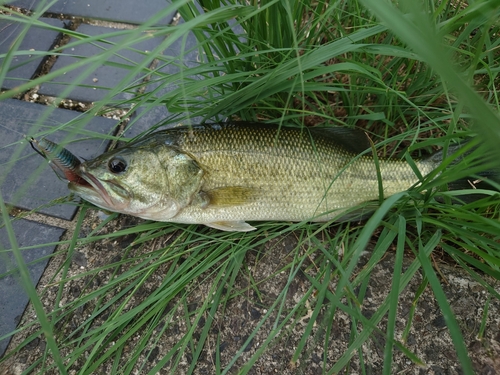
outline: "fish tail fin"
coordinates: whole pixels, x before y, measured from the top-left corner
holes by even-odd
[[[475,201],[491,195],[486,192],[500,192],[500,168],[495,168],[458,179],[448,183],[448,190],[453,191],[464,190],[464,194],[458,195],[457,198],[465,203],[471,203]],[[471,190],[477,190],[477,192],[471,192]]]
[[[450,145],[447,149],[446,154],[444,149],[439,150],[425,159],[426,160],[438,166],[445,161],[445,159],[449,157],[458,153],[459,151],[464,150],[459,156],[450,161],[448,165],[455,165],[461,162],[464,158],[467,155],[474,151],[478,146],[467,147],[470,141],[466,141],[462,143],[454,145]]]
[[[447,158],[453,155],[456,156],[453,160],[449,161],[446,168],[463,165],[462,169],[463,173],[458,173],[464,176],[448,182],[448,191],[453,191],[464,190],[464,194],[456,195],[457,199],[465,203],[470,203],[492,194],[483,194],[482,192],[492,191],[496,192],[500,192],[500,166],[491,155],[491,153],[486,150],[475,158],[469,159],[468,156],[480,148],[480,145],[471,143],[469,140],[463,143],[449,147],[445,156],[444,151],[440,151],[430,157],[433,162],[441,163]],[[487,164],[492,167],[484,169],[485,164]],[[471,190],[478,190],[478,193],[472,193]]]

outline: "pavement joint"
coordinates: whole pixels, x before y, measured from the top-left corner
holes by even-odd
[[[17,219],[23,219],[43,224],[47,224],[49,225],[67,230],[73,230],[75,227],[75,217],[71,220],[67,220],[58,218],[53,216],[42,214],[38,212],[29,211],[20,209],[14,206],[9,212],[9,214]]]

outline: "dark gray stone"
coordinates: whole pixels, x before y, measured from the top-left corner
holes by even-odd
[[[132,117],[130,125],[125,132],[125,136],[132,138],[154,126],[165,128],[171,127],[180,123],[185,124],[196,124],[202,121],[202,117],[189,117],[189,112],[177,106],[185,106],[180,88],[186,79],[193,80],[203,80],[202,75],[183,74],[183,70],[196,67],[203,58],[199,53],[197,46],[198,44],[194,34],[190,33],[185,37],[178,39],[163,51],[156,68],[151,75],[150,79],[146,85],[145,92],[148,96],[149,103],[141,106],[140,102]]]
[[[68,140],[81,139],[66,146],[77,157],[89,159],[98,155],[105,151],[107,143],[101,139],[92,138],[92,132],[103,134],[111,133],[118,122],[100,117],[92,117],[88,123],[83,122],[89,118],[77,112],[11,99],[0,102],[0,114],[2,121],[0,128],[0,192],[7,203],[24,209],[31,210],[49,203],[53,200],[68,195],[67,183],[59,179],[44,159],[34,151],[24,139],[23,134],[40,138],[40,133],[49,132],[48,140],[58,143],[68,137]],[[58,204],[47,207],[39,208],[39,212],[66,219],[71,219],[77,207],[67,204]],[[72,126],[65,127],[64,131],[57,131],[55,127],[74,121]],[[40,119],[48,110],[52,110],[48,118],[40,124]]]
[[[0,86],[5,89],[11,89],[22,84],[31,79],[38,70],[40,65],[46,54],[39,55],[40,52],[48,52],[60,36],[59,32],[35,25],[31,25],[18,48],[18,54],[14,55],[5,79]],[[0,54],[6,54],[24,29],[25,25],[12,18],[12,21],[0,20],[0,30],[1,34],[0,47]],[[45,23],[48,27],[53,26],[62,28],[64,25],[62,21],[55,19],[42,18],[38,21]],[[0,57],[0,65],[4,62]],[[34,53],[30,54],[31,50]]]
[[[151,75],[150,79],[146,86],[145,92],[148,96],[148,105],[140,104],[140,96],[137,98],[139,102],[124,135],[132,138],[153,127],[168,128],[181,124],[186,125],[202,123],[205,119],[199,116],[191,116],[190,103],[204,102],[204,99],[190,96],[185,97],[181,89],[186,80],[204,80],[203,76],[190,73],[182,69],[194,68],[207,58],[200,50],[197,39],[193,33],[177,40],[164,50],[159,59],[158,65]],[[234,25],[233,30],[243,44],[246,38],[244,30],[240,25],[236,25],[234,20],[228,20],[229,25]],[[207,122],[225,120],[226,117],[206,119]],[[202,8],[195,1],[195,5],[202,14]],[[221,62],[221,71],[225,70]],[[183,24],[183,18],[178,23]]]
[[[117,54],[110,56],[106,64],[98,64],[92,72],[87,71],[94,63],[90,62],[78,68],[70,70],[48,82],[41,85],[39,93],[56,97],[63,97],[80,101],[89,102],[99,101],[106,97],[110,89],[120,86],[125,88],[112,99],[115,100],[127,100],[132,98],[136,90],[141,84],[146,72],[134,75],[129,71],[139,64],[153,57],[145,54],[154,50],[162,42],[162,38],[151,37],[119,50]],[[120,36],[104,37],[108,43],[100,42],[88,42],[72,47],[68,47],[63,51],[63,55],[58,58],[52,69],[52,73],[59,69],[63,70],[70,65],[79,61],[83,58],[90,57],[109,51],[115,44],[119,45],[122,40],[131,36]],[[83,24],[76,31],[91,36],[96,36],[111,33],[120,32],[119,30],[103,27]],[[63,95],[70,84],[76,84],[68,95]],[[70,43],[76,42],[76,38],[71,38]],[[108,106],[113,104],[108,101]],[[122,83],[125,79],[126,85]]]
[[[146,22],[152,17],[164,13],[159,18],[158,22],[153,23],[153,25],[169,25],[175,13],[175,9],[166,9],[173,3],[168,0],[147,0],[147,2],[140,2],[129,0],[60,0],[55,2],[45,11],[52,13],[63,14],[67,16],[83,17],[117,22],[121,22],[135,24],[141,24]],[[33,10],[38,9],[42,4],[48,2],[37,0],[19,0],[8,2],[12,5],[27,9]]]
[[[18,267],[12,251],[12,247],[8,238],[6,230],[2,227],[0,230],[0,337],[4,336],[14,331],[27,305],[29,299],[27,294],[21,283]],[[48,257],[54,250],[55,246],[44,246],[44,244],[57,242],[65,230],[54,227],[20,219],[22,220],[13,220],[12,224],[18,246],[21,250],[22,256],[28,267],[29,272],[33,285],[36,286],[48,262]],[[4,354],[11,337],[0,340],[0,357]],[[36,246],[31,249],[23,249],[21,248]]]

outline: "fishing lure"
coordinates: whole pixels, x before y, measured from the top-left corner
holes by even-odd
[[[82,179],[79,174],[79,169],[81,162],[78,158],[66,149],[51,141],[45,138],[38,140],[30,137],[29,141],[33,149],[39,154],[47,160],[48,160],[49,164],[59,177],[70,182],[78,182]]]

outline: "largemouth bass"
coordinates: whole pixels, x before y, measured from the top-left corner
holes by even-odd
[[[184,126],[156,132],[120,148],[83,163],[71,162],[72,172],[69,176],[69,189],[86,200],[104,209],[158,221],[201,224],[227,231],[248,231],[256,229],[246,221],[324,221],[349,218],[347,211],[361,203],[380,199],[377,172],[367,136],[361,131],[343,128],[292,128],[260,123],[225,123],[193,126]],[[398,160],[380,160],[379,165],[384,197],[406,190],[421,181],[408,163]],[[439,165],[443,158],[435,156],[415,162],[421,176],[427,175]]]

